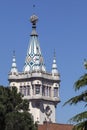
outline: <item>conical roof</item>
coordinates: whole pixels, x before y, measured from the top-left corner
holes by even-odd
[[[30,36],[30,40],[28,48],[26,57],[24,66],[23,71],[25,72],[40,71],[46,71],[45,68],[45,67],[43,59],[41,52],[41,51],[38,39],[38,35],[36,31],[36,24],[38,20],[38,17],[36,15],[32,15],[30,19],[30,20],[32,24],[32,31]]]

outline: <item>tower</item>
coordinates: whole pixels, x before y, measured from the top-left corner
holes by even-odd
[[[54,53],[54,57],[52,65],[52,69],[50,73],[47,72],[44,62],[40,47],[38,39],[38,35],[36,31],[36,24],[38,20],[38,18],[36,15],[32,15],[30,19],[30,20],[32,24],[32,32],[31,32],[29,45],[27,50],[27,54],[25,59],[25,63],[22,72],[19,72],[16,65],[16,58],[14,53],[13,55],[12,66],[10,71],[8,75],[9,86],[12,87],[16,87],[18,92],[22,93],[25,96],[22,98],[30,100],[29,101],[29,107],[30,111],[28,112],[32,113],[34,120],[34,121],[38,121],[38,123],[43,124],[44,121],[49,121],[55,123],[56,117],[56,112],[55,114],[56,106],[60,101],[59,96],[60,77],[57,69],[56,58]]]

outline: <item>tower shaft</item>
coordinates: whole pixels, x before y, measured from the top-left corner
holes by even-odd
[[[32,32],[30,36],[30,40],[25,61],[25,63],[23,68],[23,72],[12,73],[12,71],[11,70],[8,76],[9,84],[10,87],[16,87],[19,93],[20,92],[22,94],[24,99],[28,99],[29,101],[29,107],[30,111],[29,112],[33,115],[34,121],[39,123],[42,124],[46,121],[52,122],[55,123],[56,121],[56,116],[55,114],[56,106],[60,101],[59,94],[60,78],[59,74],[57,70],[56,60],[55,59],[53,60],[52,71],[51,73],[48,73],[46,70],[43,59],[40,47],[38,40],[38,36],[36,30],[36,25],[38,18],[36,15],[32,15],[34,16],[31,16],[30,20],[32,24]],[[11,65],[15,68],[16,68],[16,64],[14,59],[13,61],[15,62]]]

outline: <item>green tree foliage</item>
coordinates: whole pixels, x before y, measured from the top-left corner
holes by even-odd
[[[11,113],[9,113],[7,114],[5,120],[6,126],[5,130],[36,130],[36,128],[32,119],[31,114],[27,113],[29,112],[24,112],[20,113],[20,112],[15,111]]]
[[[87,74],[85,74],[79,78],[80,79],[76,81],[74,85],[74,90],[77,91],[81,90],[81,94],[77,95],[78,96],[73,97],[66,102],[65,103],[64,105],[68,104],[73,105],[74,104],[75,105],[81,102],[83,102],[85,108],[86,106],[87,108]],[[82,112],[76,115],[69,120],[74,123],[75,123],[75,125],[73,129],[76,130],[87,130],[87,111],[83,111],[85,112]]]
[[[32,116],[28,111],[29,111],[29,104],[28,100],[24,100],[22,99],[22,95],[19,93],[17,93],[17,89],[15,87],[11,90],[7,87],[0,86],[0,130],[37,130],[37,128],[36,124],[34,124]]]

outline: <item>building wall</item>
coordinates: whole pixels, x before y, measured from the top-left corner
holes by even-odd
[[[22,93],[24,95],[23,99],[28,99],[29,101],[29,105],[30,113],[33,115],[34,121],[38,121],[38,123],[43,124],[44,121],[52,122],[55,123],[56,121],[55,112],[55,108],[57,104],[60,100],[59,99],[59,77],[58,75],[54,76],[52,74],[37,72],[31,74],[29,73],[20,73],[16,74],[10,73],[9,78],[9,86],[12,87],[16,87],[18,92]]]

